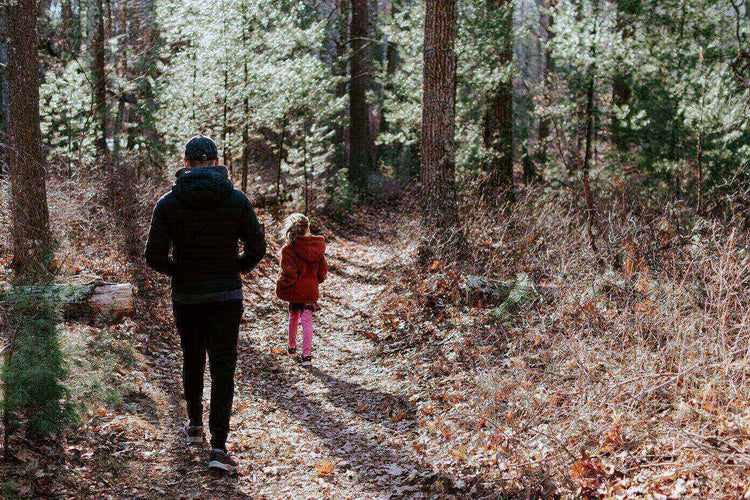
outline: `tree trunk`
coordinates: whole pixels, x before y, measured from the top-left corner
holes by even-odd
[[[13,267],[19,278],[31,278],[39,271],[47,268],[52,252],[46,191],[44,158],[40,125],[39,98],[39,69],[36,25],[38,12],[36,0],[19,0],[6,7],[8,43],[8,61],[9,113],[8,117],[10,152],[11,207],[12,213]]]
[[[345,77],[347,74],[348,63],[347,50],[349,31],[349,4],[350,0],[337,0],[338,3],[337,8],[338,18],[336,44],[336,55],[337,63],[335,67],[337,76]],[[336,157],[336,169],[344,165],[349,165],[349,149],[347,143],[348,137],[345,126],[342,119],[341,124],[336,127],[335,137]],[[343,79],[337,84],[336,91],[336,97],[340,98],[347,94],[347,82]]]
[[[490,155],[488,159],[487,166],[490,176],[490,187],[497,195],[502,194],[510,200],[513,194],[513,80],[511,76],[508,81],[499,83],[497,88],[493,89],[488,97],[487,107],[483,121],[483,143]],[[493,64],[496,68],[512,64],[513,52],[513,0],[487,0],[488,11],[493,18],[493,23],[498,22],[493,28],[499,31],[499,38],[500,49]]]
[[[223,112],[222,125],[223,161],[225,166],[227,167],[230,179],[232,178],[232,159],[230,139],[230,126],[228,120],[228,96],[229,92],[228,69],[228,61],[225,59],[224,64],[223,77]],[[226,35],[228,28],[226,19],[225,21],[224,30],[224,38],[225,58],[228,58],[229,56],[227,46]]]
[[[60,28],[65,44],[63,50],[73,54],[78,54],[81,48],[81,41],[82,41],[80,20],[77,12],[74,12],[72,0],[63,0],[61,7],[61,13],[62,23]]]
[[[594,129],[594,120],[595,106],[594,99],[595,95],[596,59],[597,55],[596,46],[598,19],[598,8],[599,0],[594,0],[594,27],[591,51],[591,63],[589,71],[589,78],[586,99],[586,136],[584,161],[582,168],[584,201],[586,205],[587,228],[591,247],[594,252],[597,252],[597,248],[594,227],[596,224],[596,215],[592,192],[590,187],[589,176],[591,160],[593,155]]]
[[[8,103],[7,80],[7,35],[6,14],[4,8],[0,8],[0,178],[4,177],[7,172],[9,159],[8,160],[7,142],[8,120]]]
[[[308,126],[306,122],[303,126],[303,135],[302,139],[303,143],[303,148],[302,167],[304,179],[304,214],[309,216],[309,184],[308,175],[307,152],[307,142]]]
[[[551,76],[554,72],[554,62],[549,45],[554,36],[553,26],[554,20],[552,14],[547,11],[556,5],[556,0],[537,0],[537,4],[540,9],[540,24],[545,36],[543,47],[542,92],[544,92],[543,100],[548,107],[551,103]],[[534,178],[540,178],[539,169],[543,169],[547,161],[547,155],[548,143],[551,131],[551,120],[549,114],[545,113],[540,118],[538,131],[537,158],[537,165],[534,174]],[[533,179],[525,179],[527,183]]]
[[[352,53],[350,64],[351,77],[350,82],[350,153],[349,178],[353,185],[361,190],[366,189],[368,177],[371,170],[369,111],[366,93],[370,87],[370,76],[367,62],[368,10],[368,0],[352,0],[352,10],[350,34]]]
[[[281,204],[281,167],[283,159],[283,152],[286,129],[286,120],[284,120],[282,124],[282,129],[279,137],[278,148],[277,166],[276,189],[276,203],[274,209],[274,215],[278,220]]]
[[[243,143],[242,156],[241,189],[243,193],[247,192],[249,158],[249,91],[249,74],[247,56],[247,46],[249,23],[247,15],[247,6],[243,2],[243,31],[242,35],[243,51],[243,82],[244,86],[243,117],[242,142]]]
[[[433,250],[437,245],[448,251],[463,252],[464,241],[459,222],[455,174],[455,137],[456,71],[455,40],[456,36],[456,0],[431,0],[426,3],[424,34],[424,69],[422,114],[421,203],[423,240],[420,246],[420,259],[423,263],[434,254]]]
[[[159,36],[159,29],[156,23],[155,0],[142,0],[138,2],[142,12],[137,16],[138,22],[134,22],[137,31],[132,34],[131,39],[137,43],[138,56],[135,61],[135,74],[142,76],[138,88],[137,101],[133,104],[134,108],[138,102],[143,103],[137,106],[137,113],[131,114],[131,120],[137,116],[139,124],[137,132],[146,143],[148,155],[151,165],[161,168],[163,164],[162,153],[162,141],[159,133],[156,128],[156,114],[158,107],[155,89],[153,83],[159,80],[160,74],[158,63],[158,56],[162,42]],[[135,143],[134,132],[129,135],[129,143]],[[136,178],[140,178],[140,172],[136,171]]]
[[[621,38],[624,42],[633,37],[634,33],[633,23],[635,16],[640,8],[640,2],[635,0],[617,0],[616,25],[617,31],[621,34]],[[621,108],[629,104],[632,93],[629,74],[621,70],[622,64],[618,64],[617,69],[613,75],[612,102],[614,106]],[[627,127],[621,126],[619,120],[613,113],[612,120],[612,140],[618,150],[622,152],[627,151],[629,144],[627,133]]]
[[[93,0],[93,31],[91,43],[92,57],[92,77],[94,88],[93,102],[95,115],[97,119],[97,129],[96,146],[98,159],[105,171],[109,170],[109,155],[107,145],[108,108],[106,99],[107,87],[105,68],[105,14],[102,0]]]
[[[122,84],[119,89],[118,104],[114,122],[112,135],[113,141],[113,157],[114,169],[120,178],[120,134],[122,133],[127,122],[127,113],[126,90]],[[127,82],[128,78],[128,51],[127,34],[128,4],[127,0],[121,0],[120,7],[121,36],[124,42],[121,45],[121,49],[116,59],[119,58],[120,78],[121,83]],[[120,181],[126,180],[121,178]]]
[[[704,55],[702,47],[700,50],[700,69],[702,82],[701,87],[700,115],[699,119],[696,158],[696,165],[698,180],[698,202],[697,213],[702,216],[705,211],[705,195],[704,191],[705,177],[703,165],[703,154],[705,138],[704,124],[706,85],[706,80],[704,62]]]
[[[396,42],[384,37],[384,43],[386,46],[385,79],[385,83],[381,98],[381,107],[385,98],[385,94],[393,91],[393,80],[397,70],[399,62],[398,57],[398,47]],[[392,0],[390,3],[390,14],[393,19],[398,13],[398,5],[396,1]],[[380,125],[381,131],[386,132],[390,129],[384,114],[381,112],[381,120]]]

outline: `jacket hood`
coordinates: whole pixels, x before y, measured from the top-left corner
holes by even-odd
[[[294,244],[292,247],[293,251],[302,259],[308,262],[315,262],[319,261],[324,257],[326,245],[324,237],[320,236],[297,236]]]
[[[187,205],[197,207],[210,207],[217,206],[223,203],[233,191],[233,185],[229,179],[226,167],[222,166],[209,166],[206,167],[182,168],[175,173],[176,181],[172,188],[172,192],[179,200]]]

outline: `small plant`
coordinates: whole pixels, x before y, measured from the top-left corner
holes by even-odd
[[[6,427],[6,448],[9,429],[16,427],[18,412],[24,412],[27,435],[42,436],[59,432],[74,421],[74,414],[68,392],[62,384],[68,374],[60,348],[57,332],[58,311],[54,298],[35,287],[14,286],[5,295],[3,315],[10,342],[2,368],[3,394],[2,402]]]
[[[348,169],[342,167],[333,175],[329,183],[329,197],[331,201],[332,212],[332,216],[337,219],[341,219],[347,214],[351,212],[352,207],[357,200],[357,196],[353,187],[348,179]]]

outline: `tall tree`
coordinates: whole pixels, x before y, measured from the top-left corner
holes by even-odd
[[[97,120],[97,128],[96,146],[98,158],[105,170],[109,168],[109,157],[107,143],[108,112],[107,99],[107,85],[105,69],[106,60],[105,47],[105,10],[102,0],[92,0],[91,4],[92,28],[91,41],[92,61],[93,99],[94,112]]]
[[[242,46],[243,68],[243,91],[244,95],[243,104],[242,146],[241,185],[241,190],[246,193],[247,189],[250,147],[249,128],[249,90],[248,48],[249,22],[246,3],[243,1],[242,8],[243,23],[242,28]]]
[[[7,93],[7,77],[6,73],[7,65],[7,40],[6,19],[5,10],[0,8],[0,177],[5,175],[8,161],[7,150],[7,141],[6,136],[8,124]]]
[[[640,0],[617,0],[616,13],[616,28],[624,42],[633,37],[635,31],[634,26],[635,19],[640,9]],[[613,76],[612,91],[612,104],[620,109],[629,104],[632,93],[630,82],[630,77],[627,72],[622,69],[623,67],[622,61],[618,61],[619,63]],[[615,145],[620,151],[624,151],[628,149],[628,140],[626,128],[622,127],[617,116],[613,112],[612,121],[612,138]]]
[[[587,228],[592,251],[597,252],[596,236],[594,230],[597,220],[592,191],[590,185],[590,169],[593,153],[595,134],[595,120],[596,106],[595,101],[597,62],[597,45],[599,6],[599,0],[593,0],[593,16],[594,20],[593,31],[591,39],[590,58],[586,96],[585,117],[585,147],[584,160],[582,164],[582,176],[583,192],[586,209]]]
[[[350,153],[349,176],[353,185],[360,189],[366,189],[368,176],[372,167],[372,160],[370,152],[369,107],[366,94],[370,87],[371,80],[367,58],[368,34],[368,0],[352,0],[350,35],[352,53],[350,63],[351,78],[350,83]]]
[[[490,153],[487,164],[490,175],[490,187],[500,193],[506,193],[508,197],[512,197],[513,173],[513,78],[509,75],[506,80],[498,83],[489,95],[483,122],[483,145]],[[499,45],[491,64],[496,67],[503,67],[512,64],[513,50],[513,0],[486,0],[489,17],[489,24],[498,38]]]
[[[340,98],[347,94],[347,84],[344,78],[347,74],[348,63],[347,48],[349,41],[349,6],[350,0],[337,0],[337,13],[336,34],[335,41],[337,65],[334,69],[336,76],[342,77],[336,87],[335,96]],[[351,137],[347,137],[345,124],[341,123],[336,128],[335,142],[337,146],[336,154],[336,158],[338,165],[345,165],[349,164],[348,148],[346,142]]]
[[[537,5],[540,12],[540,23],[543,33],[544,39],[542,45],[543,56],[542,79],[542,89],[544,101],[548,106],[551,100],[549,95],[550,91],[551,76],[554,72],[554,61],[550,44],[554,37],[553,24],[554,20],[551,11],[556,4],[556,0],[537,0]],[[542,168],[546,162],[547,158],[547,150],[551,127],[551,120],[549,114],[546,113],[539,119],[537,155],[538,168]]]
[[[429,0],[426,4],[424,31],[424,53],[422,117],[421,202],[423,233],[426,238],[434,238],[433,242],[426,239],[421,246],[423,261],[427,256],[432,243],[451,249],[462,250],[463,238],[459,225],[459,221],[455,175],[455,116],[456,94],[456,57],[455,50],[456,28],[456,0]]]
[[[40,126],[39,97],[39,67],[36,26],[38,11],[36,0],[18,0],[6,6],[8,45],[7,59],[8,63],[9,113],[8,117],[12,208],[12,233],[14,256],[13,267],[20,278],[32,276],[40,266],[45,268],[50,256],[51,242],[45,180],[45,169]]]

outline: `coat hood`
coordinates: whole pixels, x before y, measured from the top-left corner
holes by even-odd
[[[297,236],[294,244],[292,248],[296,255],[308,262],[314,262],[319,261],[324,257],[326,245],[324,237],[320,236]]]
[[[189,206],[198,207],[214,207],[223,203],[233,191],[233,185],[229,179],[226,167],[222,166],[210,166],[204,167],[182,168],[175,173],[176,181],[172,188],[174,195],[182,202]]]

